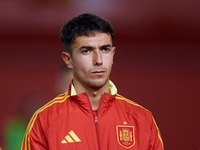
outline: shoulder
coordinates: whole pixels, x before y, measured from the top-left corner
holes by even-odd
[[[68,92],[67,92],[58,96],[48,103],[36,111],[33,115],[27,127],[26,132],[24,138],[24,143],[30,147],[30,143],[32,143],[34,146],[34,143],[41,144],[41,143],[45,144],[45,137],[50,127],[56,119],[59,114],[59,110],[62,110],[63,104],[64,103],[66,102],[69,96]]]
[[[51,115],[59,113],[59,110],[63,109],[61,108],[65,106],[62,104],[66,102],[68,97],[69,97],[71,96],[67,93],[69,92],[64,92],[66,93],[60,94],[60,95],[56,97],[52,100],[36,111],[35,114],[38,115],[42,116],[45,115],[43,116],[47,115]]]
[[[63,105],[67,100],[69,96],[68,92],[66,92],[58,96],[46,104],[42,107],[37,110],[33,115],[29,123],[30,127],[34,126],[32,125],[40,124],[42,127],[44,124],[50,126],[52,122],[54,122],[57,117],[63,109],[66,106],[64,105]]]
[[[152,113],[147,109],[135,102],[122,96],[118,94],[116,94],[115,99],[117,104],[116,108],[117,106],[117,109],[120,109],[125,112],[128,113],[133,116],[136,117],[136,116],[142,118],[149,120],[152,120]]]
[[[134,122],[137,122],[137,125],[140,125],[144,130],[145,131],[151,135],[151,140],[155,140],[155,144],[158,145],[159,145],[160,148],[158,149],[163,149],[163,144],[159,129],[157,125],[151,112],[147,109],[133,101],[126,98],[118,94],[115,97],[117,104],[118,102],[118,107],[122,107],[119,109],[121,109],[133,118]]]
[[[137,103],[133,101],[122,96],[118,94],[116,94],[115,99],[119,101],[118,102],[122,104],[127,107],[130,107],[132,109],[134,107],[136,109],[147,112],[151,112],[150,111]]]

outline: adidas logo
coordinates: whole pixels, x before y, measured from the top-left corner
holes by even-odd
[[[70,134],[64,137],[66,138],[61,141],[62,144],[68,143],[81,142],[81,141],[78,137],[74,132],[72,129],[69,133]]]

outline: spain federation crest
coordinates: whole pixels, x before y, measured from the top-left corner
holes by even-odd
[[[117,127],[116,125],[117,137],[118,143],[122,146],[126,148],[130,148],[135,145],[135,137],[134,130],[134,126],[130,126],[118,125]]]

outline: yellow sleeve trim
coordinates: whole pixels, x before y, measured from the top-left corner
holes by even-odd
[[[160,131],[157,125],[153,116],[152,115],[153,121],[156,127],[158,132],[158,136],[161,142],[163,148],[164,150],[164,146],[160,133]]]

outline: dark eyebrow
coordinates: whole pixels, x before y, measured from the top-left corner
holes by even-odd
[[[92,49],[92,47],[90,46],[83,46],[79,48],[79,50],[82,49]]]
[[[84,49],[93,49],[93,47],[91,46],[83,46],[79,48],[79,50]],[[110,47],[112,47],[112,45],[108,44],[104,45],[102,45],[101,48]]]
[[[101,48],[110,47],[112,47],[112,45],[108,44],[101,46]]]

